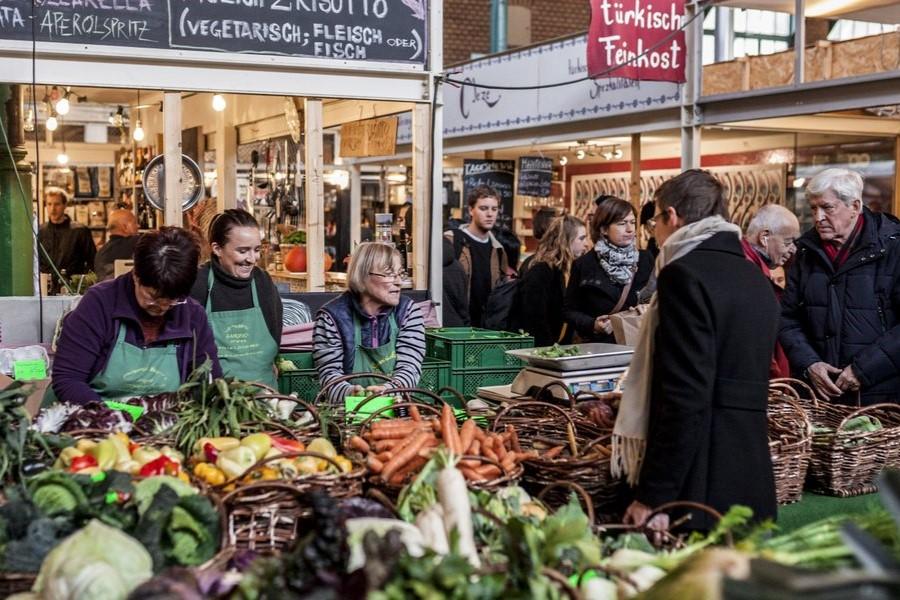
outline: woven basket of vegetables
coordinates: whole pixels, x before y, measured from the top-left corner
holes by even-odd
[[[522,461],[525,457],[516,453],[513,448],[513,436],[509,432],[491,433],[480,428],[474,419],[466,419],[460,426],[452,408],[446,403],[439,410],[433,406],[408,402],[382,408],[372,413],[361,425],[360,435],[348,439],[348,449],[365,456],[366,463],[371,473],[370,484],[381,491],[392,500],[396,500],[404,486],[416,476],[439,447],[444,446],[454,455],[461,457],[458,466],[470,488],[481,490],[494,490],[516,483],[523,473]],[[410,418],[378,418],[392,408],[408,408]],[[429,417],[423,417],[423,413],[430,413]]]
[[[366,471],[364,467],[337,453],[326,439],[318,438],[310,443],[307,451],[286,452],[270,455],[259,460],[252,458],[262,450],[253,450],[246,444],[223,452],[215,467],[202,468],[203,463],[195,467],[195,477],[210,480],[209,470],[217,467],[228,479],[211,487],[211,493],[217,495],[225,515],[225,537],[227,545],[262,553],[272,553],[287,549],[295,542],[298,531],[298,521],[311,516],[311,508],[306,495],[314,491],[324,492],[335,498],[348,498],[362,495]],[[241,465],[240,460],[253,461],[249,467]]]
[[[512,402],[499,413],[493,424],[494,432],[507,424],[513,424],[520,449],[529,455],[524,462],[525,469],[523,479],[526,488],[536,493],[545,487],[559,481],[568,481],[576,483],[585,489],[599,508],[607,507],[619,499],[622,489],[621,481],[614,479],[610,472],[610,432],[597,438],[597,428],[575,422],[570,412],[551,404],[536,401]],[[546,501],[549,506],[557,507],[567,502],[568,494],[558,488],[547,495]]]
[[[369,393],[351,408],[349,402],[345,407],[340,429],[342,440],[359,434],[363,423],[367,421],[374,413],[384,414],[378,410],[383,409],[393,411],[396,407],[396,415],[384,415],[388,416],[408,416],[408,408],[402,403],[412,403],[418,406],[434,406],[439,407],[443,402],[442,398],[432,391],[413,387],[400,387],[391,389],[381,393]],[[385,402],[390,402],[390,406],[386,406]]]
[[[788,394],[802,408],[806,411],[811,419],[812,419],[818,400],[818,396],[814,390],[806,383],[800,380],[791,378],[777,378],[771,380],[769,385],[770,391],[777,390]]]
[[[800,500],[810,460],[812,440],[812,425],[805,411],[797,401],[798,395],[792,388],[780,388],[776,386],[770,389],[767,414],[769,446],[772,461],[777,500],[779,504],[789,504]]]
[[[813,419],[812,453],[809,470],[809,481],[812,490],[839,496],[854,496],[873,492],[877,490],[875,479],[884,468],[900,466],[900,405],[885,403],[859,408],[821,402],[814,408]]]

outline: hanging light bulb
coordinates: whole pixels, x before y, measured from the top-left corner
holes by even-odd
[[[580,149],[576,151],[576,157],[578,160],[582,160],[586,157],[586,152],[582,149]]]
[[[56,158],[57,162],[60,166],[65,166],[69,163],[69,158],[66,152],[64,150],[58,154]]]
[[[212,107],[214,111],[220,112],[224,111],[227,104],[225,99],[223,95],[219,94],[215,94],[212,98]]]
[[[70,111],[70,102],[68,99],[68,91],[64,96],[58,100],[55,106],[56,113],[62,116],[67,115]]]
[[[621,159],[624,155],[624,153],[622,149],[616,146],[612,154],[612,157],[616,159]]]
[[[132,133],[132,138],[133,136],[134,141],[139,142],[143,141],[145,137],[145,133],[143,129],[141,124],[141,120],[138,118],[135,123],[135,127]]]
[[[56,116],[51,116],[47,118],[45,126],[48,131],[56,131],[58,127],[58,122]]]
[[[568,161],[568,158],[565,156],[561,156],[559,159],[559,164],[563,166],[567,165]]]

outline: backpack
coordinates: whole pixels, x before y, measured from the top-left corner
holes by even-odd
[[[483,311],[482,326],[487,329],[503,331],[513,331],[518,330],[515,307],[517,302],[519,278],[508,278],[497,284],[492,290],[488,298]]]

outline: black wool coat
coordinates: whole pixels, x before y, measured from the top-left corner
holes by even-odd
[[[652,507],[674,500],[698,501],[725,513],[734,503],[752,507],[756,520],[776,517],[776,499],[767,432],[768,374],[778,326],[778,307],[770,285],[759,269],[744,258],[739,238],[732,233],[717,233],[685,256],[661,269],[658,280],[659,324],[655,334],[650,417],[645,458],[635,498]],[[695,514],[689,527],[703,529],[713,525],[708,518]]]
[[[565,278],[562,271],[543,262],[532,263],[520,278],[515,303],[515,328],[525,330],[534,337],[535,347],[550,346],[557,342],[568,343],[571,338],[571,329],[567,327],[565,339],[559,340],[564,326],[563,313],[563,302],[565,287]]]
[[[814,228],[798,239],[796,256],[782,301],[780,340],[796,375],[801,375],[811,364],[821,361],[842,369],[851,364],[861,384],[860,404],[900,401],[900,250],[900,223],[892,216],[873,213],[864,208],[864,224],[858,242],[845,263],[837,271],[824,251],[817,232]],[[849,394],[838,401],[856,404],[856,394]]]
[[[598,334],[593,331],[593,326],[597,317],[608,314],[616,305],[624,289],[624,285],[612,281],[601,265],[596,252],[592,249],[574,261],[565,295],[563,313],[564,318],[582,339],[590,342],[615,343],[613,334]],[[652,273],[654,264],[653,259],[648,251],[642,249],[639,253],[638,267],[628,296],[620,311],[638,305],[638,293],[647,283]]]

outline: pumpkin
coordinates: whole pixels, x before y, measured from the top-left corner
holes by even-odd
[[[307,260],[306,247],[302,245],[297,245],[290,250],[283,261],[285,270],[292,272],[305,272],[307,269]]]

